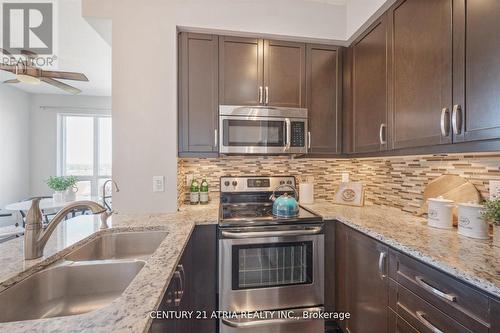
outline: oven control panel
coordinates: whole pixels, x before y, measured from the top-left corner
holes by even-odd
[[[296,187],[295,177],[291,176],[275,177],[263,177],[221,177],[220,182],[220,186],[221,192],[267,192],[274,191],[275,188],[281,185],[288,185]]]

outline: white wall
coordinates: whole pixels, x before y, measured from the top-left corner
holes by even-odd
[[[81,96],[62,95],[42,94],[32,95],[30,111],[31,115],[30,120],[31,135],[30,140],[31,153],[30,158],[30,191],[32,196],[45,195],[51,195],[52,191],[47,186],[45,182],[48,177],[57,175],[57,113],[64,113],[99,114],[111,114],[111,97]]]
[[[317,1],[285,0],[180,0],[173,1],[155,0],[115,0],[113,7],[113,80],[112,84],[113,112],[113,177],[120,183],[121,191],[115,194],[113,202],[115,208],[123,212],[167,212],[176,210],[177,150],[177,53],[176,26],[223,30],[330,40],[345,39],[345,7]],[[156,175],[165,175],[167,191],[163,193],[152,193],[152,178]]]
[[[30,163],[29,158],[29,148],[30,96],[31,95],[4,84],[0,86],[0,156],[1,160],[0,165],[0,208],[3,208],[7,204],[25,199],[29,196],[29,167]]]

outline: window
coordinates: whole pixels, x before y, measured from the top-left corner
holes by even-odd
[[[58,174],[64,176],[76,176],[79,180],[77,184],[79,196],[97,196],[101,194],[103,184],[106,180],[111,178],[112,144],[112,134],[111,117],[107,115],[63,114],[58,114],[59,125],[58,146],[59,155],[58,166]]]

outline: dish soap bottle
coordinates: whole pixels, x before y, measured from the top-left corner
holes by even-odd
[[[200,189],[200,204],[208,204],[209,202],[209,190],[208,183],[206,179],[207,178],[203,178]]]
[[[195,205],[199,203],[200,196],[199,189],[199,185],[198,181],[194,178],[193,179],[190,188],[190,203],[191,205]]]

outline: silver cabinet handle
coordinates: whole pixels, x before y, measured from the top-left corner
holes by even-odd
[[[180,304],[182,299],[182,294],[178,289],[175,293],[174,304],[177,308]],[[184,288],[182,279],[181,274],[179,271],[175,271],[173,277],[173,278],[178,279],[178,280],[180,284],[180,290],[183,290]]]
[[[218,147],[218,131],[216,128],[214,131],[214,147]]]
[[[453,295],[445,293],[435,288],[429,284],[420,276],[415,276],[415,281],[423,288],[427,291],[433,294],[450,302],[455,302],[457,301],[457,297]]]
[[[447,127],[446,120],[448,119],[446,119],[449,112],[448,108],[443,108],[441,112],[441,122],[440,120],[441,133],[443,137],[447,137],[449,134],[449,124]]]
[[[383,145],[387,143],[387,142],[384,138],[384,129],[386,129],[386,124],[384,123],[383,122],[380,126],[379,132],[379,136],[380,144]]]
[[[177,267],[180,274],[182,280],[181,281],[181,289],[177,291],[177,293],[178,297],[181,301],[184,294],[185,278],[185,273],[184,268],[182,264],[179,264],[178,267]]]
[[[425,314],[426,315],[423,311],[416,311],[416,316],[419,321],[426,327],[434,333],[443,333],[443,331],[442,331],[436,327],[425,318]]]
[[[378,265],[379,273],[380,277],[382,280],[387,276],[385,272],[385,264],[386,252],[380,252]]]
[[[462,111],[461,106],[457,104],[458,105],[454,105],[452,115],[452,122],[453,130],[455,135],[460,135],[462,131]]]
[[[311,133],[312,132],[308,131],[308,149],[311,149]]]
[[[259,104],[263,104],[263,87],[261,86],[259,86]]]
[[[269,88],[267,85],[265,88],[265,104],[267,105],[269,102]]]

